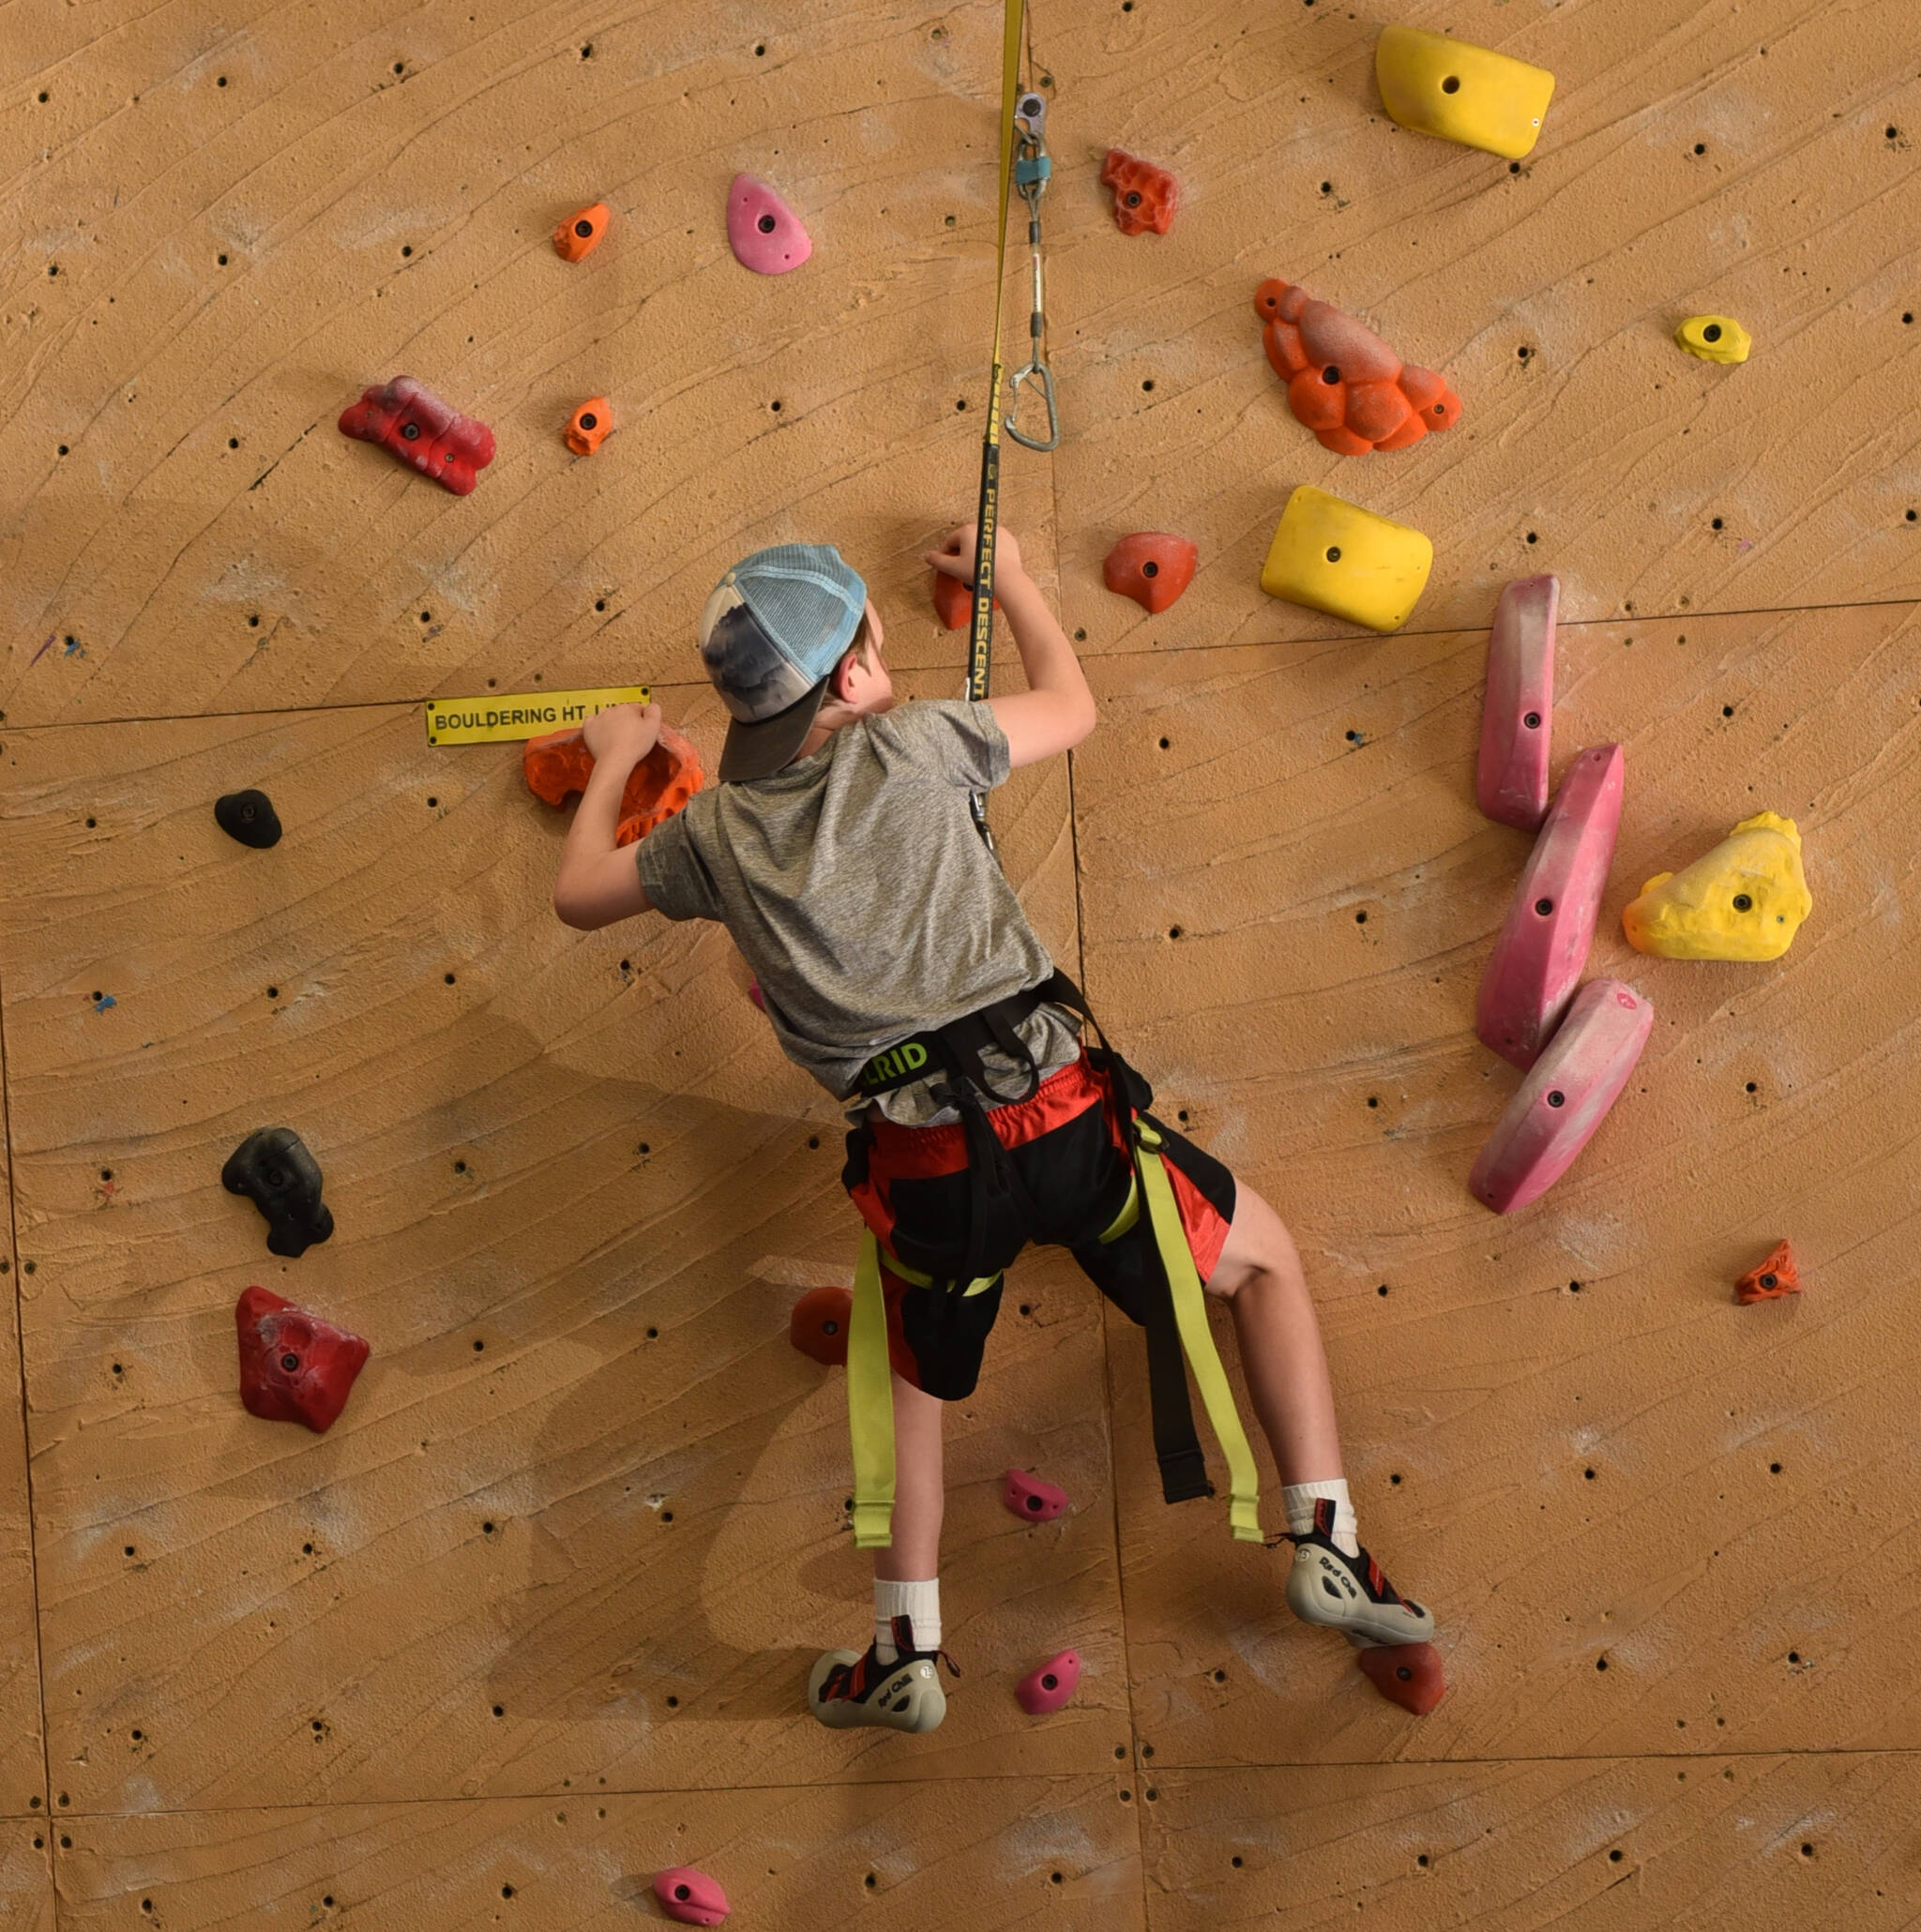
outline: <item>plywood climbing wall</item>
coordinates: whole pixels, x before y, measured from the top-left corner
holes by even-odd
[[[524,793],[513,750],[427,745],[421,699],[647,681],[712,761],[721,730],[689,641],[712,579],[760,542],[829,537],[870,577],[909,689],[951,694],[961,654],[928,613],[917,551],[972,506],[991,308],[996,8],[828,6],[64,7],[28,0],[7,15],[5,347],[0,362],[0,1020],[9,1202],[0,1429],[0,1922],[32,1927],[609,1927],[646,1921],[655,1869],[703,1865],[749,1927],[1904,1927],[1921,1914],[1914,1445],[1921,758],[1921,175],[1907,5],[1409,3],[1395,16],[1521,54],[1559,79],[1540,147],[1516,167],[1394,128],[1372,86],[1377,16],[1318,0],[1033,0],[1031,73],[1051,97],[1050,316],[1066,437],[1051,460],[1008,450],[1006,515],[1091,664],[1100,731],[997,799],[1000,840],[1032,918],[1183,1124],[1275,1201],[1299,1236],[1328,1336],[1364,1534],[1440,1616],[1452,1692],[1427,1720],[1405,1718],[1280,1605],[1283,1555],[1230,1545],[1214,1507],[1157,1501],[1138,1340],[1056,1257],[1016,1272],[978,1397],[950,1414],[946,1633],[967,1673],[931,1736],[823,1732],[800,1706],[812,1655],[862,1638],[866,1566],[850,1547],[841,1387],[786,1345],[796,1292],[851,1271],[835,1107],[778,1056],[724,934],[655,923],[577,935],[546,906],[564,821]],[[1622,1106],[1560,1188],[1507,1221],[1468,1198],[1465,1172],[1515,1081],[1472,1037],[1473,992],[1528,842],[1472,808],[1486,627],[1503,581],[1547,568],[1563,580],[1557,745],[1625,744],[1628,802],[1595,961],[1650,995],[1657,1029]],[[1463,422],[1399,457],[1331,457],[1294,423],[1263,355],[1250,294],[1277,273],[1362,313],[1460,392]],[[1638,884],[1764,806],[1801,822],[1817,912],[1777,967],[1681,967],[1629,954],[1617,913]],[[1282,501],[1309,481],[1429,532],[1435,574],[1412,624],[1384,640],[1262,596],[1255,578]],[[250,1420],[234,1395],[233,1300],[259,1281],[371,1337],[374,1360],[326,1438]],[[333,429],[347,400],[402,369],[493,424],[500,458],[459,501]],[[338,1235],[284,1263],[218,1174],[246,1131],[284,1121],[322,1160]],[[720,217],[736,169],[773,178],[811,229],[813,261],[772,281],[734,264]],[[1100,557],[1131,528],[1181,530],[1201,546],[1193,589],[1156,618],[1101,589]],[[1110,144],[1172,167],[1185,202],[1167,237],[1122,238],[1096,177]],[[1737,1310],[1728,1284],[1786,1233],[1808,1282],[1799,1302]],[[1732,371],[1683,357],[1671,330],[1703,309],[1740,316],[1758,349]],[[254,853],[215,830],[213,797],[252,784],[274,795],[287,836]],[[1067,1644],[1087,1672],[1066,1713],[1026,1720],[1012,1682]],[[1075,1502],[1044,1530],[1017,1525],[995,1495],[1009,1464],[1041,1467]],[[570,459],[558,430],[589,394],[613,398],[618,429],[595,459]],[[610,241],[570,268],[547,235],[591,199],[614,209]]]

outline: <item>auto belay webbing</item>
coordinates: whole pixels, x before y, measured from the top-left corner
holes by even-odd
[[[1186,1376],[1190,1367],[1230,1472],[1230,1529],[1234,1539],[1261,1543],[1256,1464],[1208,1323],[1203,1291],[1176,1202],[1159,1133],[1143,1112],[1145,1085],[1110,1047],[1075,983],[1057,971],[1048,982],[945,1025],[913,1035],[870,1060],[858,1088],[868,1097],[932,1078],[934,1097],[959,1111],[967,1141],[972,1200],[966,1260],[959,1279],[940,1282],[888,1255],[886,1272],[918,1288],[968,1298],[994,1289],[1000,1275],[972,1275],[982,1256],[983,1202],[989,1193],[1012,1193],[1029,1228],[1045,1224],[988,1118],[989,1107],[1031,1099],[1040,1086],[1039,1070],[1017,1028],[1042,1003],[1063,1006],[1093,1027],[1133,1170],[1127,1198],[1098,1241],[1109,1245],[1136,1228],[1144,1203],[1164,1288],[1143,1310],[1154,1435],[1166,1502],[1214,1494],[1194,1426]],[[889,1547],[896,1482],[891,1372],[880,1245],[870,1227],[864,1231],[853,1296],[847,1352],[848,1402],[855,1473],[854,1532],[856,1547]],[[993,1088],[981,1056],[991,1047],[1025,1072],[1021,1092],[1002,1093]]]

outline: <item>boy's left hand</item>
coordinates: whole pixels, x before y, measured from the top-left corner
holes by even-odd
[[[597,764],[603,762],[623,763],[628,769],[642,762],[656,747],[663,721],[661,710],[657,703],[628,703],[605,708],[587,720],[582,728],[583,742]]]

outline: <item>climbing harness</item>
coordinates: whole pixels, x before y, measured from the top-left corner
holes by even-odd
[[[1045,147],[1044,128],[1047,103],[1040,95],[1029,92],[1017,102],[1016,120],[1021,139],[1021,152],[1014,168],[1015,186],[1028,208],[1028,236],[1032,264],[1032,304],[1030,315],[1030,360],[1011,377],[1006,431],[1024,446],[1039,452],[1051,452],[1060,445],[1060,430],[1051,373],[1046,359],[1043,266],[1041,241],[1040,201],[1051,176],[1051,163]],[[1022,387],[1030,385],[1038,388],[1045,405],[1046,437],[1030,437],[1016,424]]]
[[[1137,1318],[1145,1332],[1154,1436],[1166,1502],[1213,1494],[1195,1428],[1186,1379],[1189,1366],[1230,1471],[1230,1531],[1236,1540],[1261,1542],[1256,1465],[1208,1324],[1204,1293],[1176,1201],[1161,1133],[1144,1110],[1152,1097],[1140,1077],[1112,1049],[1075,983],[1057,971],[1048,982],[936,1029],[926,1030],[874,1057],[862,1075],[859,1091],[866,1098],[930,1079],[934,1098],[959,1111],[967,1144],[970,1200],[965,1254],[956,1279],[941,1280],[888,1254],[885,1270],[904,1283],[960,1302],[997,1290],[1001,1272],[975,1273],[990,1260],[984,1242],[990,1207],[1011,1205],[1030,1235],[1049,1227],[988,1118],[988,1108],[1031,1100],[1041,1087],[1039,1069],[1016,1029],[1042,1003],[1063,1006],[1092,1026],[1101,1049],[1088,1058],[1107,1079],[1106,1097],[1132,1166],[1127,1199],[1097,1241],[1107,1247],[1136,1229],[1144,1206],[1161,1276]],[[849,1321],[847,1383],[855,1478],[854,1532],[857,1547],[889,1547],[896,1487],[891,1366],[881,1245],[870,1226],[864,1230]],[[996,1092],[980,1057],[991,1045],[1025,1071],[1021,1092]]]

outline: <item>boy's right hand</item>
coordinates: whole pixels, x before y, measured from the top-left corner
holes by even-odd
[[[939,548],[923,553],[924,560],[935,570],[973,586],[978,525],[971,521],[949,530]],[[997,579],[1020,577],[1025,572],[1019,540],[1006,524],[997,525],[995,550],[995,574]]]
[[[605,708],[587,720],[582,730],[584,742],[597,763],[608,762],[632,769],[655,748],[664,718],[659,704],[628,703]]]

